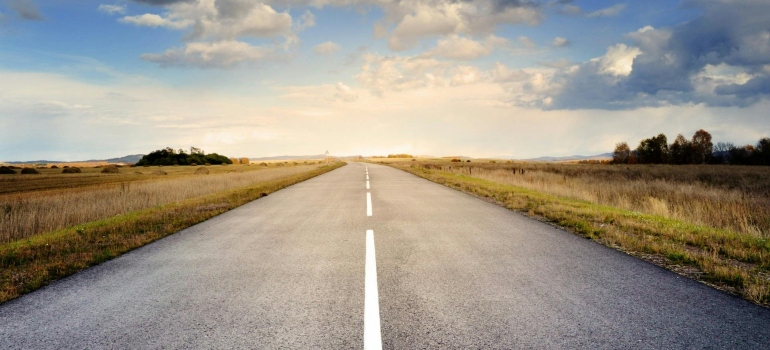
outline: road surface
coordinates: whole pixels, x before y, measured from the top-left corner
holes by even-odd
[[[136,349],[209,348],[326,349],[521,348],[544,349],[702,349],[757,349],[770,347],[770,311],[577,236],[481,200],[383,165],[354,163],[265,197],[0,306],[0,349]]]

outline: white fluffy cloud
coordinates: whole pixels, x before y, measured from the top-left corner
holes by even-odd
[[[124,5],[102,4],[98,7],[99,12],[103,12],[111,15],[120,14],[125,14],[126,10],[126,6]]]
[[[177,30],[189,30],[184,48],[172,48],[161,54],[148,53],[141,56],[145,60],[158,63],[164,66],[189,66],[201,68],[231,68],[247,62],[256,62],[272,57],[272,52],[280,48],[287,49],[299,42],[296,32],[315,25],[314,15],[308,11],[295,23],[288,12],[279,12],[268,4],[245,0],[211,0],[189,1],[159,0],[144,0],[140,2],[164,6],[167,11],[162,14],[148,13],[120,18],[121,22],[140,26],[161,27]],[[283,38],[283,44],[274,43],[272,47],[255,46],[242,41],[247,38],[272,39]]]
[[[422,39],[459,34],[484,35],[492,34],[499,25],[506,24],[526,24],[533,25],[538,23],[543,19],[540,7],[533,3],[522,1],[498,1],[492,0],[446,1],[442,0],[432,1],[408,0],[396,2],[387,2],[381,5],[386,13],[386,25],[379,24],[383,28],[393,24],[394,28],[390,33],[388,44],[392,50],[401,51],[415,47]]]
[[[340,47],[339,45],[333,42],[329,41],[316,45],[313,49],[314,52],[319,55],[329,55],[339,51]]]
[[[599,74],[608,74],[616,76],[628,76],[632,71],[634,58],[641,54],[641,49],[634,47],[629,47],[624,44],[619,44],[609,47],[605,55],[597,59],[599,63]]]
[[[449,37],[439,40],[436,47],[426,52],[425,55],[460,60],[472,60],[489,55],[494,49],[506,47],[510,44],[507,39],[498,37],[491,35],[486,38],[483,42],[476,41],[469,38],[463,37],[456,35],[451,35]]]
[[[143,15],[127,16],[119,19],[120,22],[140,26],[155,27],[153,28],[162,27],[172,29],[183,29],[191,26],[193,22],[188,20],[181,19],[177,20],[155,14],[141,14]]]
[[[556,47],[565,47],[570,45],[570,41],[568,39],[561,37],[557,37],[551,42],[551,46]]]

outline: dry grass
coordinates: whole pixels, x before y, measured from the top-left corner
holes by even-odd
[[[554,222],[574,232],[744,297],[759,304],[770,305],[770,204],[767,199],[770,188],[770,173],[767,168],[750,167],[642,165],[632,166],[514,163],[451,163],[447,161],[422,161],[413,163],[393,162],[389,164],[441,184],[490,199],[505,207]]]
[[[139,210],[258,183],[310,171],[318,166],[296,166],[232,173],[226,172],[236,167],[225,168],[221,171],[214,172],[218,167],[195,168],[181,167],[197,173],[202,169],[215,175],[205,176],[167,176],[148,181],[126,181],[115,183],[48,191],[35,191],[0,195],[0,244],[30,237],[35,235],[132,211]],[[68,174],[60,175],[59,181],[67,181]],[[165,170],[176,170],[176,167],[164,167]]]
[[[19,216],[9,223],[34,228],[49,219],[48,228],[38,229],[42,233],[35,234],[30,231],[16,230],[17,236],[7,243],[0,244],[0,303],[41,287],[53,281],[109,259],[280,189],[335,169],[345,163],[334,163],[329,165],[264,169],[258,171],[214,174],[207,176],[169,176],[150,181],[137,181],[114,185],[102,185],[44,192],[39,191],[1,196],[2,200],[17,198],[6,217]]]
[[[573,164],[495,163],[446,164],[439,162],[420,162],[420,166],[434,167],[443,172],[465,175],[554,195],[663,217],[747,234],[759,237],[770,238],[770,172],[765,167],[648,165],[620,166]]]

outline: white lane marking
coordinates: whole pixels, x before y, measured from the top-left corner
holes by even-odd
[[[368,180],[369,180],[369,176],[367,173],[366,178]]]
[[[367,192],[367,216],[372,216],[372,206],[371,193],[369,192]]]
[[[364,333],[364,349],[368,350],[372,349],[381,350],[382,348],[381,331],[379,305],[375,247],[373,235],[373,230],[367,230],[366,235],[366,252],[365,275],[365,288]]]
[[[369,190],[370,188],[370,183],[367,179],[366,184],[366,189]]]

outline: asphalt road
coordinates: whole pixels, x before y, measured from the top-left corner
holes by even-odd
[[[359,349],[364,347],[396,349],[448,348],[619,349],[758,349],[770,347],[770,311],[603,246],[497,206],[385,166],[354,163],[283,190],[0,306],[0,349],[185,348],[224,349],[230,348]]]

